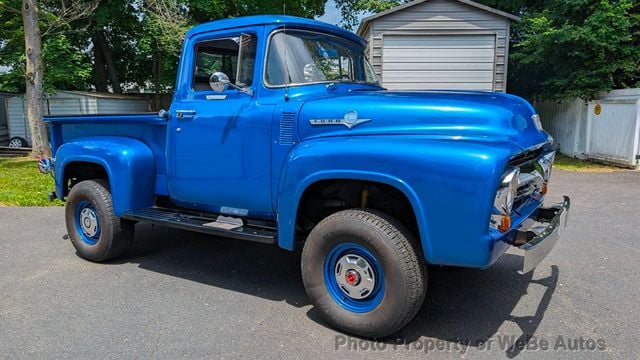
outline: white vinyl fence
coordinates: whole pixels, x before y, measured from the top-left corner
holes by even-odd
[[[601,95],[596,99],[586,102],[580,99],[561,102],[554,102],[548,101],[536,103],[535,107],[541,117],[545,130],[551,134],[559,145],[559,151],[570,156],[592,159],[635,168],[640,165],[640,88],[615,90]]]

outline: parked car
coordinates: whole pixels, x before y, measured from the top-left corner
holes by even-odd
[[[531,271],[554,246],[569,210],[569,199],[551,208],[542,208],[554,157],[553,140],[542,128],[534,109],[523,99],[505,94],[465,91],[391,92],[381,88],[364,52],[366,42],[351,32],[321,22],[286,16],[258,16],[216,21],[196,26],[187,33],[180,62],[174,98],[169,110],[154,114],[46,117],[50,127],[56,187],[51,196],[66,200],[66,225],[79,257],[99,263],[122,255],[132,241],[135,222],[146,222],[225,237],[274,244],[291,251],[298,242],[303,247],[301,263],[303,282],[310,300],[328,323],[348,333],[369,337],[387,336],[401,329],[421,308],[427,287],[427,264],[488,268],[512,245],[525,250],[523,272]],[[44,172],[52,165],[42,162]]]

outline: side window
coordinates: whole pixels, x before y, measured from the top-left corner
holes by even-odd
[[[252,35],[243,34],[241,37],[240,46],[240,51],[239,56],[240,60],[238,64],[237,79],[236,84],[243,87],[251,86],[253,82],[257,48],[257,38]]]
[[[212,74],[216,72],[222,72],[228,76],[231,82],[240,86],[249,86],[252,84],[256,53],[257,40],[255,36],[243,34],[237,37],[226,38],[206,41],[196,44],[195,51],[195,64],[193,72],[192,87],[193,91],[206,91],[211,90],[209,83],[209,79]]]

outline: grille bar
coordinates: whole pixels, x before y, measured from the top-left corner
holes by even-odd
[[[523,165],[531,161],[539,158],[544,152],[544,148],[540,146],[540,148],[528,151],[523,152],[517,155],[510,160],[509,159],[508,165],[511,166],[518,167]]]

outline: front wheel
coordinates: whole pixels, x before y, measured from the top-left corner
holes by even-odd
[[[132,242],[134,230],[134,223],[119,218],[114,214],[111,194],[106,183],[100,180],[88,180],[77,183],[70,191],[65,210],[66,225],[69,236],[79,256],[90,261],[101,262],[114,258],[122,254]]]
[[[302,256],[302,276],[306,291],[314,306],[328,323],[346,332],[363,337],[383,337],[395,333],[413,318],[423,303],[426,290],[426,273],[414,238],[400,222],[383,213],[366,209],[352,209],[333,214],[321,221],[311,232],[304,245]]]

